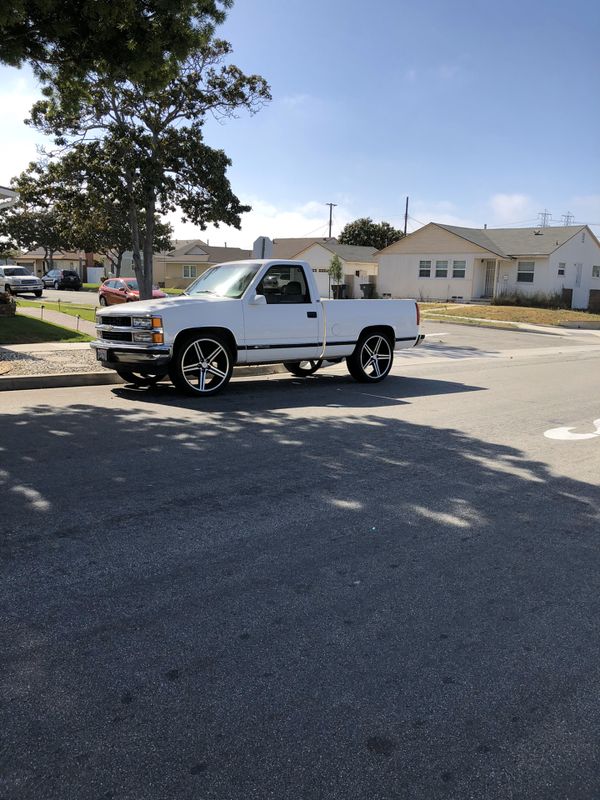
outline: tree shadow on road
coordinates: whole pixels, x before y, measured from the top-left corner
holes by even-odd
[[[228,798],[300,798],[593,797],[598,790],[597,699],[600,677],[599,488],[554,474],[519,451],[460,433],[390,418],[386,404],[349,397],[349,409],[334,408],[340,379],[331,378],[313,396],[323,413],[312,414],[304,391],[283,410],[258,409],[252,399],[276,396],[272,388],[237,388],[238,395],[208,407],[150,394],[126,408],[76,404],[63,409],[41,406],[0,416],[2,511],[0,599],[3,749],[0,794],[12,798]]]

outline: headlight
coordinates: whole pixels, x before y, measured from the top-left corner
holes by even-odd
[[[102,316],[98,315],[96,315],[96,325],[100,325],[103,324]]]
[[[152,323],[152,319],[148,317],[132,317],[132,327],[136,328],[149,329],[153,327]]]
[[[133,342],[142,342],[153,343],[153,335],[151,331],[140,331],[138,332],[133,332],[132,337]]]

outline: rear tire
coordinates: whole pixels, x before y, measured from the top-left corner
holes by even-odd
[[[389,373],[393,364],[394,347],[387,335],[381,332],[375,331],[362,335],[353,353],[346,359],[349,372],[356,381],[363,383],[376,383],[385,379]]]
[[[55,281],[53,285],[53,287],[55,290],[59,290],[60,286],[58,281]]]
[[[298,377],[307,377],[315,373],[323,365],[323,360],[311,360],[290,362],[290,361],[283,362],[284,367],[292,374]]]
[[[169,369],[169,375],[174,385],[182,392],[191,396],[204,396],[213,395],[225,388],[231,378],[234,362],[229,343],[222,337],[217,334],[205,333],[195,333],[185,338],[178,346]]]
[[[148,373],[148,374],[119,369],[115,371],[125,381],[139,387],[149,387],[155,385],[167,375],[167,371],[163,371],[159,373]]]

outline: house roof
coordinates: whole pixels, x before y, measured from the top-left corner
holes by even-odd
[[[296,255],[304,250],[311,245],[317,243],[323,244],[332,243],[337,244],[337,239],[333,238],[313,237],[305,237],[301,238],[278,238],[273,240],[272,258],[291,259]]]
[[[225,247],[211,246],[199,239],[194,239],[190,240],[176,240],[174,249],[162,252],[158,255],[168,261],[179,261],[183,259],[189,259],[190,261],[216,263],[246,259],[251,258],[251,251],[232,247]]]
[[[70,260],[75,261],[79,259],[85,260],[85,253],[82,251],[67,251],[57,250],[53,252],[53,260]],[[29,259],[34,260],[43,259],[47,257],[43,248],[37,248],[37,249],[25,252],[17,257],[20,259]]]
[[[480,229],[466,228],[436,223],[431,223],[504,258],[512,257],[520,255],[548,255],[578,233],[585,230],[587,226],[578,225],[574,226],[555,226],[532,228],[512,228]]]
[[[350,262],[365,262],[376,263],[376,259],[377,249],[372,247],[348,245],[336,243],[329,241],[319,241],[312,244],[295,254],[299,255],[314,244],[318,244],[333,253],[338,255],[343,261]]]

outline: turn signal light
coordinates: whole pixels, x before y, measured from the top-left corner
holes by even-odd
[[[162,326],[162,318],[160,317],[152,317],[152,327],[155,328],[161,328]]]
[[[164,341],[164,337],[163,333],[153,333],[152,335],[152,339],[153,343],[158,344],[162,344]]]
[[[415,303],[416,309],[416,323],[418,327],[420,324],[420,311],[419,304],[417,303]]]

